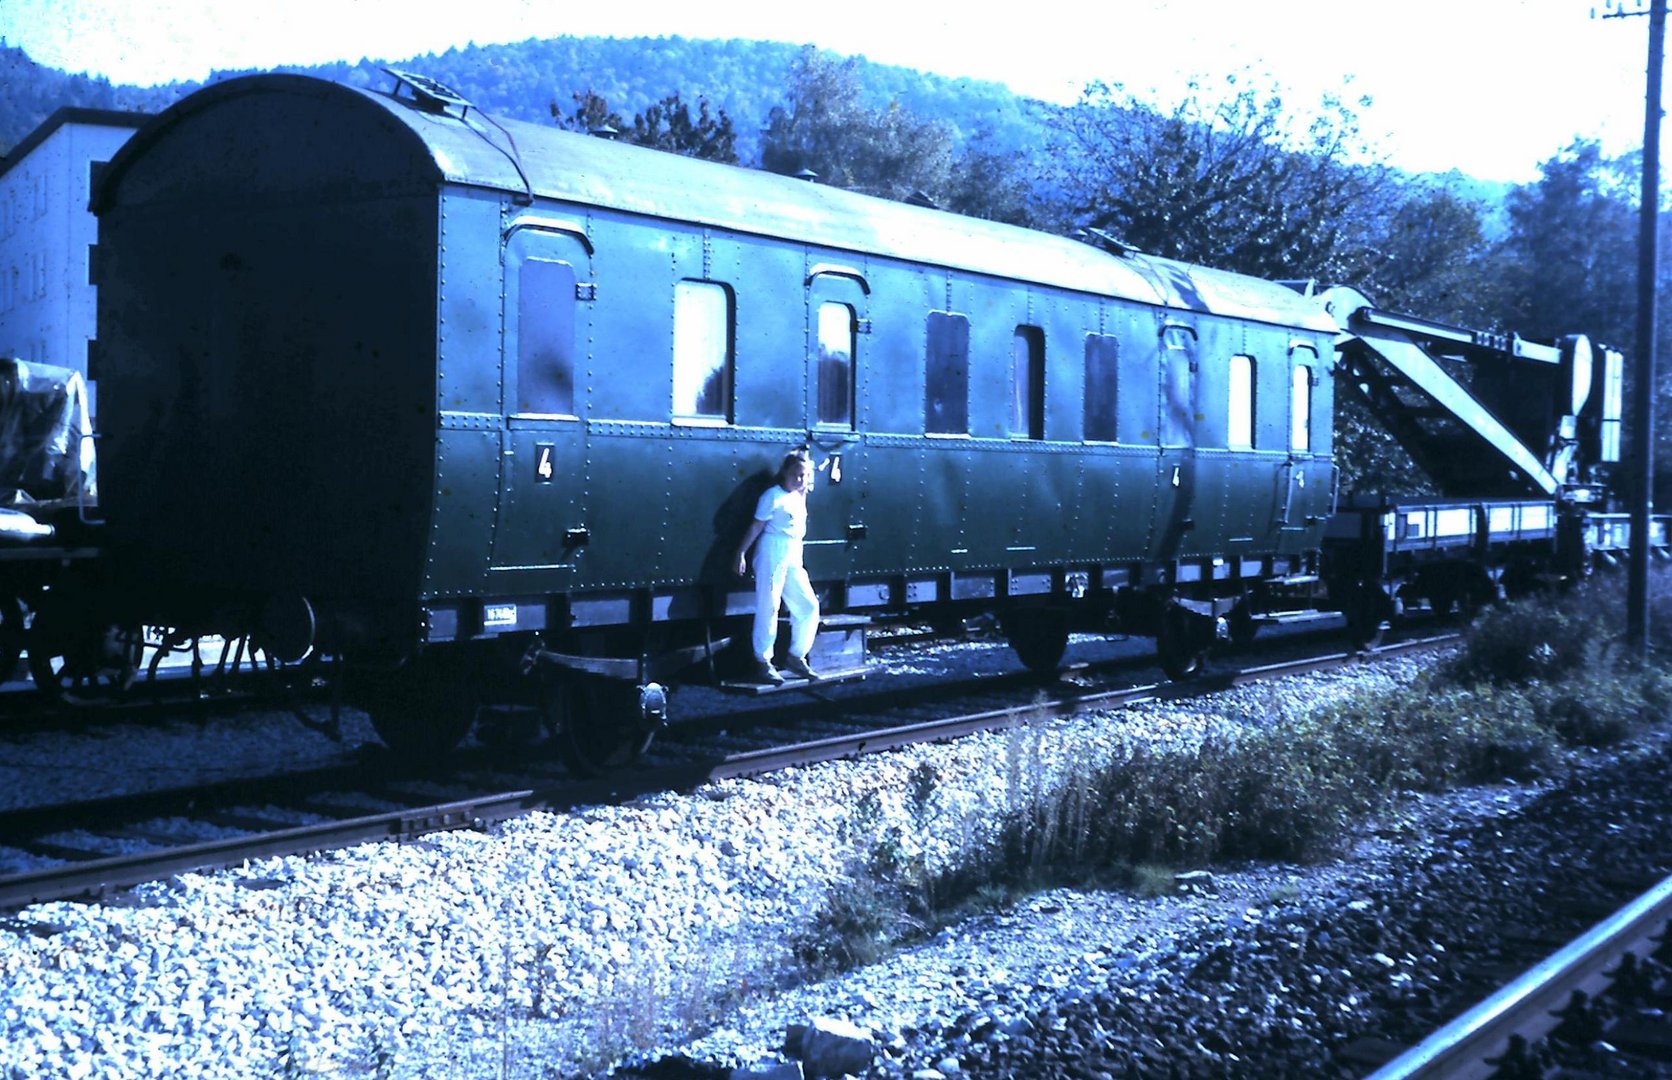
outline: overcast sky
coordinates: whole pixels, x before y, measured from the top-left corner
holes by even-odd
[[[555,0],[470,0],[454,5],[365,0],[0,0],[0,36],[47,65],[140,85],[205,77],[210,70],[408,57],[457,45],[498,43],[553,36],[748,38],[811,44],[884,63],[1002,82],[1022,94],[1067,103],[1091,80],[1117,82],[1166,104],[1194,77],[1217,82],[1225,73],[1246,70],[1280,81],[1294,103],[1315,102],[1328,90],[1373,97],[1363,116],[1367,136],[1394,164],[1418,171],[1458,169],[1482,178],[1520,182],[1536,178],[1538,164],[1579,136],[1599,138],[1611,154],[1641,145],[1647,18],[1595,19],[1609,7],[1646,8],[1647,0],[1388,0],[1033,0],[988,6],[872,0],[814,3],[647,0],[585,4]]]

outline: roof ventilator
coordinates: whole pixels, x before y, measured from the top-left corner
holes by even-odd
[[[1117,256],[1126,256],[1141,253],[1140,248],[1103,229],[1094,227],[1087,227],[1074,231],[1075,238]]]
[[[450,107],[458,108],[457,118],[463,119],[473,105],[455,91],[438,81],[423,75],[385,67],[384,71],[397,81],[390,95],[398,100],[409,101],[423,110],[434,113],[446,113]]]

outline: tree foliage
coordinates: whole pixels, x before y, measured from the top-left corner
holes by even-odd
[[[762,141],[761,166],[767,170],[791,176],[811,170],[823,183],[902,201],[916,194],[930,198],[947,187],[953,142],[945,126],[918,117],[895,100],[882,107],[872,107],[862,99],[857,58],[838,59],[808,46],[801,51],[791,69],[787,104],[771,109]]]
[[[1632,430],[1631,403],[1642,392],[1638,378],[1638,255],[1640,152],[1613,159],[1605,156],[1595,141],[1577,140],[1542,164],[1540,181],[1513,190],[1508,199],[1509,233],[1502,246],[1507,320],[1526,336],[1543,337],[1582,331],[1624,353],[1627,451],[1637,434]],[[1656,502],[1672,501],[1672,366],[1672,312],[1666,311],[1667,298],[1672,296],[1672,272],[1663,258],[1656,272],[1658,368],[1654,392],[1656,445]],[[1663,214],[1660,246],[1663,253],[1672,241],[1672,222]]]
[[[1037,190],[1033,168],[1023,151],[1002,149],[989,129],[983,129],[957,154],[942,192],[941,204],[951,212],[1026,227],[1046,227],[1046,219]]]
[[[1357,222],[1375,215],[1390,189],[1391,175],[1379,166],[1357,163],[1366,155],[1353,106],[1329,96],[1309,124],[1297,129],[1279,94],[1231,76],[1222,95],[1210,94],[1198,83],[1172,111],[1155,110],[1117,85],[1095,84],[1058,122],[1065,199],[1081,223],[1111,232],[1147,253],[1273,278],[1349,279],[1366,259]]]
[[[575,106],[571,112],[564,114],[555,102],[550,105],[551,116],[565,129],[587,133],[615,132],[626,142],[681,155],[729,164],[737,164],[736,135],[731,119],[723,110],[713,110],[706,98],[699,99],[697,116],[693,119],[690,109],[676,90],[636,115],[629,126],[602,96],[590,90],[572,95]]]
[[[0,37],[0,153],[7,152],[59,108],[68,106],[126,112],[156,112],[176,100],[183,92],[173,88],[143,88],[115,85],[104,79],[63,73],[37,64],[20,48],[8,45]]]
[[[821,182],[886,198],[929,203],[957,213],[1023,225],[1037,224],[1036,196],[1026,156],[1008,145],[991,125],[981,124],[959,149],[952,125],[944,115],[920,113],[896,97],[879,106],[871,103],[862,84],[860,60],[836,58],[808,46],[798,56],[789,75],[785,102],[771,110],[762,138],[761,167],[787,175],[814,174]]]
[[[1501,255],[1487,238],[1482,207],[1452,190],[1429,183],[1413,182],[1402,185],[1383,215],[1370,225],[1363,243],[1367,255],[1358,284],[1380,307],[1419,314],[1435,320],[1468,326],[1492,326],[1501,323],[1505,298],[1501,284]]]
[[[595,134],[606,132],[619,133],[625,126],[625,122],[619,114],[611,109],[606,99],[601,95],[590,89],[570,95],[575,107],[565,114],[556,102],[551,103],[549,112],[560,128],[578,133]]]
[[[1637,162],[1607,159],[1595,141],[1578,140],[1543,163],[1541,180],[1512,191],[1507,202],[1511,230],[1505,244],[1504,284],[1508,293],[1505,312],[1508,323],[1526,336],[1550,336],[1582,330],[1629,351],[1635,349],[1637,212],[1634,186]]]

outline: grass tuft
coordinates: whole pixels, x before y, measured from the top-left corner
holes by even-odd
[[[1280,723],[1257,720],[1218,728],[1191,747],[1136,747],[1124,759],[1051,773],[1045,745],[1025,734],[1011,735],[1004,764],[1009,799],[994,840],[970,846],[953,866],[928,867],[926,837],[937,827],[940,778],[929,765],[914,771],[905,790],[908,825],[885,825],[876,796],[863,798],[847,825],[860,853],[796,953],[817,974],[864,964],[972,910],[1008,906],[1018,897],[1045,887],[1118,885],[1148,897],[1177,892],[1173,868],[1247,859],[1312,860],[1340,851],[1366,819],[1404,791],[1436,792],[1491,782],[1533,780],[1556,772],[1571,750],[1614,746],[1672,712],[1672,652],[1637,661],[1622,647],[1623,605],[1617,583],[1590,583],[1563,594],[1541,596],[1485,612],[1452,657],[1398,690],[1363,692]],[[1650,619],[1672,629],[1672,582],[1656,580]]]

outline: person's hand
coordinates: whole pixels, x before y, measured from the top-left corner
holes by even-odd
[[[747,576],[748,570],[747,557],[746,553],[739,552],[736,563],[736,573],[740,576]]]

